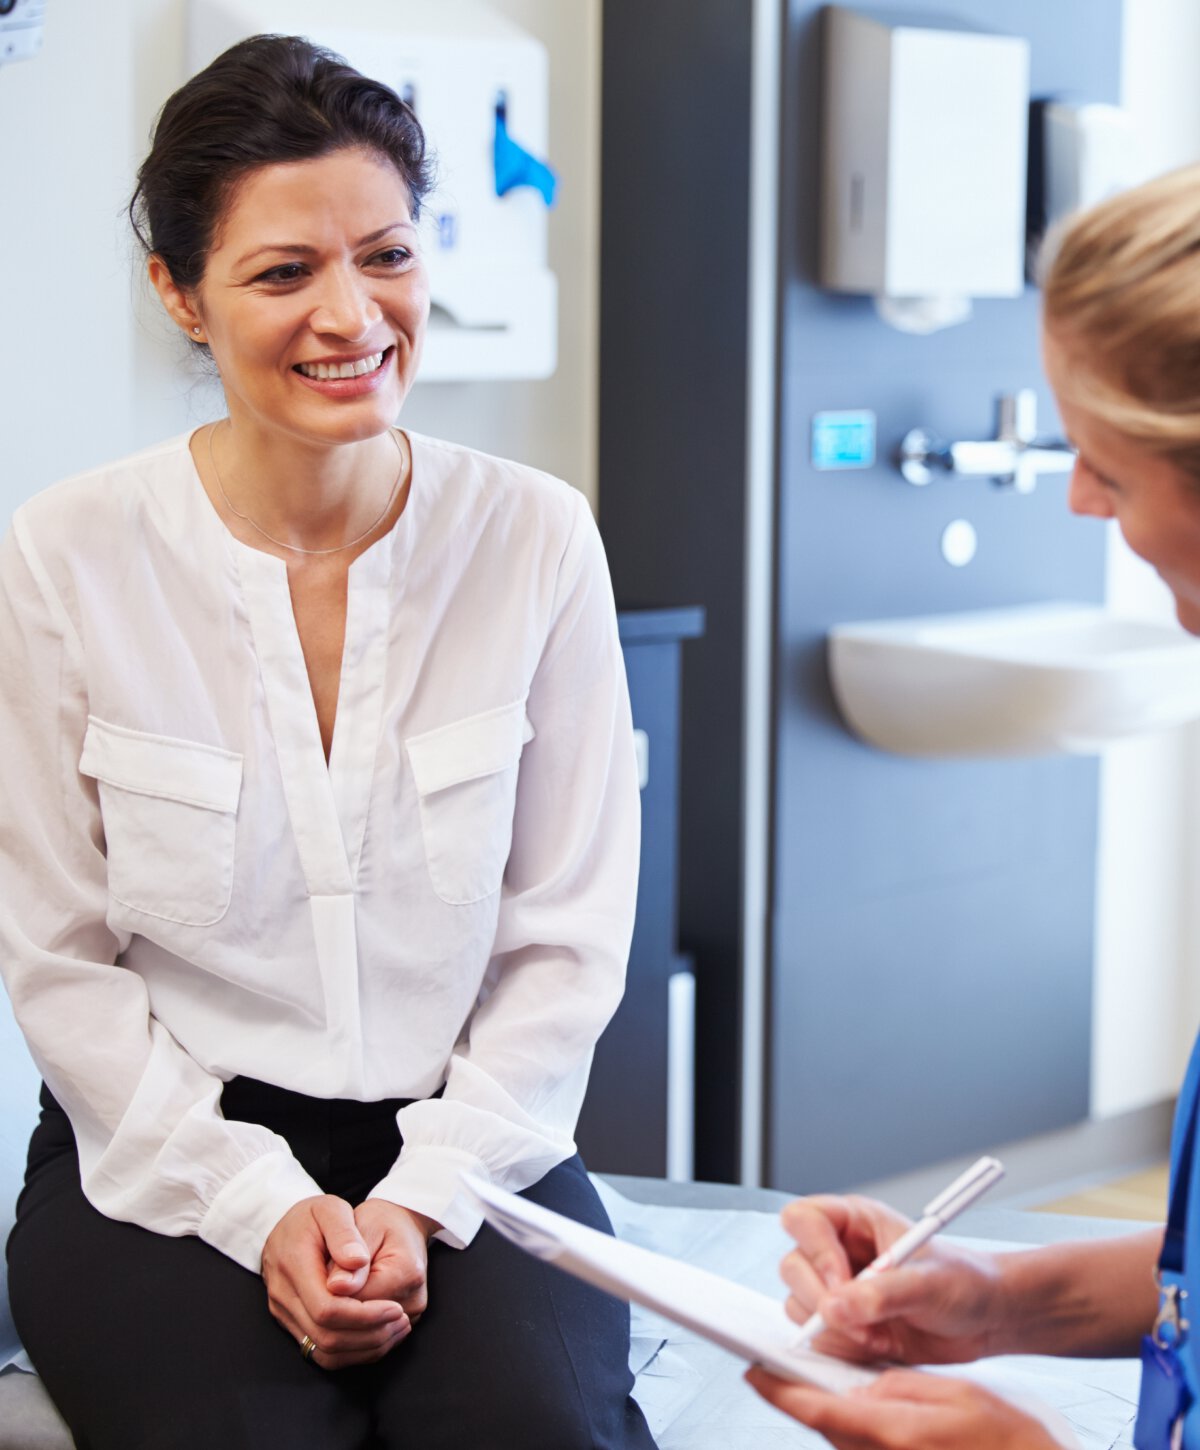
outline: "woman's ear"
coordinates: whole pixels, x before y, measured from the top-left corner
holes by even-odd
[[[153,253],[148,257],[147,268],[149,278],[170,317],[192,341],[201,342],[205,340],[202,320],[190,296],[179,287],[172,277],[164,261],[159,254]]]

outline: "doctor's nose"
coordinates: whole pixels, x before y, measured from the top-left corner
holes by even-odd
[[[1115,516],[1110,495],[1080,458],[1076,459],[1070,478],[1068,493],[1068,505],[1072,512],[1079,515],[1109,518]]]
[[[309,321],[315,331],[334,334],[350,342],[365,338],[382,316],[380,307],[361,278],[334,271],[324,279],[320,297]]]

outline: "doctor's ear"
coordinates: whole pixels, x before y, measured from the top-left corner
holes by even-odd
[[[205,341],[203,323],[191,297],[174,280],[160,254],[152,253],[147,260],[147,268],[149,279],[159,296],[165,309],[172,319],[194,342],[201,343]]]

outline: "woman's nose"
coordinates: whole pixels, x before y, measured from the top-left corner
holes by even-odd
[[[371,293],[365,280],[357,275],[332,268],[324,279],[321,293],[310,320],[314,331],[334,334],[348,341],[355,341],[365,337],[382,316],[381,310]]]
[[[1068,495],[1068,506],[1074,514],[1110,518],[1114,516],[1112,502],[1107,492],[1082,461],[1077,458],[1071,474]]]

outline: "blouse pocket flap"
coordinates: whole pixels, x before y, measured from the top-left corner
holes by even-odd
[[[81,773],[133,793],[167,799],[225,814],[236,814],[242,778],[242,756],[210,745],[126,729],[89,716],[79,767]]]
[[[524,744],[533,739],[535,732],[525,713],[525,700],[520,701],[449,724],[407,739],[405,743],[419,794],[426,796],[452,785],[493,774],[515,764],[520,757]]]

